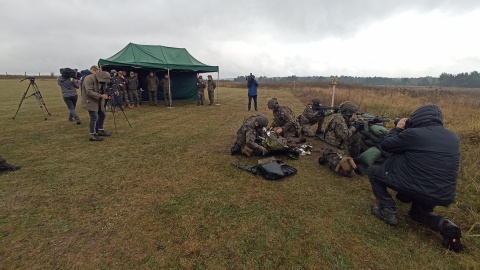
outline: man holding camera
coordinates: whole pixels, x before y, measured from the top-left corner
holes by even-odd
[[[443,127],[443,119],[442,112],[439,106],[432,104],[422,106],[415,110],[409,119],[405,118],[399,120],[395,128],[391,130],[381,144],[382,149],[393,154],[381,165],[369,167],[368,173],[373,192],[378,202],[378,206],[372,206],[371,211],[374,216],[391,225],[397,225],[396,206],[387,188],[397,191],[396,198],[405,203],[412,203],[409,213],[411,219],[443,235],[443,246],[455,252],[463,251],[463,246],[460,241],[461,233],[460,228],[447,218],[434,214],[433,211],[436,206],[448,206],[455,200],[458,173],[460,160],[460,145],[459,136],[453,132]]]
[[[58,85],[60,86],[63,98],[66,105],[69,111],[68,121],[76,121],[77,124],[81,124],[81,120],[76,112],[76,106],[78,98],[77,90],[80,86],[79,80],[80,74],[75,70],[67,68],[60,69],[61,76],[57,80]]]
[[[248,93],[248,111],[250,111],[251,107],[251,102],[253,98],[254,104],[254,108],[256,112],[258,110],[257,103],[258,87],[258,83],[255,78],[255,77],[251,72],[250,75],[246,77],[247,81]]]
[[[84,80],[82,87],[82,108],[88,111],[90,116],[90,141],[102,141],[104,140],[98,136],[111,136],[104,129],[104,123],[106,115],[105,112],[105,100],[110,99],[110,98],[106,93],[107,85],[110,81],[110,74],[105,71],[99,71],[94,74],[88,75]]]
[[[355,115],[358,110],[358,106],[354,103],[350,101],[345,101],[339,105],[340,113],[335,113],[325,129],[324,146],[323,156],[319,158],[319,162],[321,165],[328,164],[329,167],[337,173],[341,175],[350,177],[355,175],[356,166],[353,160],[355,158],[360,154],[360,149],[359,145],[360,137],[357,132],[363,127],[361,122],[355,122]],[[344,152],[348,149],[349,155]]]

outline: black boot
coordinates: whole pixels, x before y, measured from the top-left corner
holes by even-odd
[[[442,245],[450,250],[455,252],[459,252],[463,251],[463,246],[460,240],[460,239],[462,235],[460,228],[453,223],[453,222],[446,218],[441,220],[438,227],[439,227],[439,231],[442,236],[443,236],[443,240]]]
[[[89,142],[90,141],[103,141],[103,138],[98,137],[98,135],[96,134],[90,134]]]
[[[22,167],[21,166],[9,164],[8,163],[4,163],[6,164],[0,166],[0,171],[5,171],[9,170],[14,171],[18,170]]]
[[[231,155],[235,155],[236,154],[241,153],[241,147],[237,144],[236,143],[232,146],[231,151]]]
[[[380,208],[376,206],[372,206],[371,211],[372,214],[376,217],[388,224],[391,225],[396,225],[398,224],[398,220],[396,216],[396,211],[392,209],[388,208]]]
[[[102,136],[106,137],[111,136],[111,135],[103,130],[98,130],[98,136]]]

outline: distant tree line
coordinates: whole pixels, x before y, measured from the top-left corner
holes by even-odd
[[[476,71],[468,73],[460,73],[456,75],[446,73],[442,73],[439,77],[431,77],[431,76],[415,78],[398,78],[376,77],[362,77],[342,76],[338,77],[338,83],[372,85],[387,85],[410,86],[440,86],[474,88],[480,88],[480,73]],[[293,75],[286,77],[270,77],[262,76],[256,77],[258,82],[291,82],[293,81],[306,82],[318,81],[331,82],[333,77],[317,76],[310,76],[302,77]],[[246,76],[239,76],[233,80],[236,82],[242,82],[246,81]]]

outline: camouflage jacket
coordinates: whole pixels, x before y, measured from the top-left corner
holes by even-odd
[[[138,77],[130,77],[132,76],[126,78],[127,82],[128,90],[137,90],[139,86],[139,82],[137,78]]]
[[[122,76],[118,76],[117,79],[118,77],[117,83],[118,81],[118,90],[123,91],[127,90],[126,89],[126,81],[124,77]]]
[[[274,111],[274,117],[272,125],[273,128],[278,127],[282,128],[282,130],[287,131],[297,131],[300,127],[300,126],[292,110],[286,106],[280,106],[277,111]]]
[[[301,125],[310,124],[310,125],[315,124],[318,120],[318,113],[313,109],[313,105],[312,103],[308,103],[305,109],[302,114],[299,118],[299,121]]]
[[[252,116],[245,119],[240,127],[237,132],[237,135],[236,144],[242,147],[246,145],[247,146],[253,150],[257,150],[261,151],[263,148],[263,146],[259,144],[255,141],[259,135],[260,131],[261,133],[261,128],[258,128],[255,124],[256,118],[259,116]]]
[[[169,78],[162,78],[161,83],[162,87],[162,91],[164,92],[168,92],[169,88]]]
[[[154,75],[155,76],[152,76],[148,75],[146,79],[147,83],[148,91],[156,91],[158,89],[159,81],[158,77]]]
[[[208,91],[214,91],[214,90],[216,87],[216,83],[212,80],[207,80],[207,87]]]
[[[206,88],[206,85],[204,81],[197,81],[197,91],[200,92],[204,92],[205,88]]]
[[[351,126],[349,127],[342,114],[338,113],[334,114],[332,118],[328,124],[325,131],[325,135],[324,142],[328,145],[337,148],[341,149],[345,149],[348,144],[350,139],[355,132],[355,127]]]

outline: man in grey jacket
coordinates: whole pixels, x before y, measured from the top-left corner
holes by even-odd
[[[105,112],[105,100],[110,99],[110,97],[105,92],[107,84],[110,80],[110,74],[105,71],[100,71],[98,72],[87,76],[84,80],[82,86],[82,108],[88,111],[90,116],[90,141],[102,141],[104,140],[98,136],[111,136],[104,129],[104,123],[106,115]]]
[[[69,111],[68,121],[76,121],[77,124],[81,124],[81,120],[75,110],[78,98],[77,89],[80,87],[79,80],[76,78],[65,76],[63,74],[64,69],[59,69],[62,74],[57,80],[58,85],[60,86],[63,98],[66,104]]]

